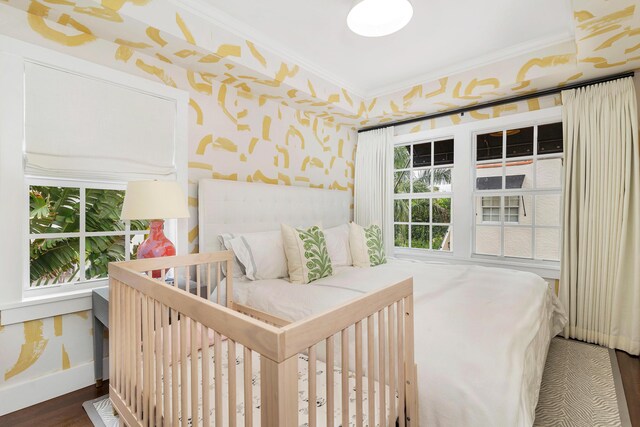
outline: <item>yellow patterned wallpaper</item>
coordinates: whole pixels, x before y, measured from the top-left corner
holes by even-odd
[[[355,128],[465,106],[632,69],[640,67],[640,7],[635,0],[573,0],[576,40],[551,46],[462,73],[441,78],[377,98],[365,99],[315,75],[297,64],[289,63],[255,41],[246,40],[216,26],[204,18],[180,9],[174,2],[142,0],[0,0],[0,33],[186,90],[190,95],[189,138],[189,193],[192,218],[189,235],[192,250],[197,250],[197,215],[196,183],[199,178],[210,177],[351,190],[353,185]],[[82,312],[0,328],[0,388],[92,362],[90,313]],[[559,103],[557,96],[477,111],[461,117],[451,117],[399,127],[397,133],[415,132],[424,129],[547,107]]]

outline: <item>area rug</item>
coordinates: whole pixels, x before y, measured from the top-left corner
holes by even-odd
[[[602,426],[613,427],[631,427],[628,410],[615,354],[613,350],[598,346],[561,338],[554,338],[549,349],[541,386],[540,394],[536,412],[535,427],[553,427],[557,426],[584,427]]]
[[[603,347],[560,338],[554,338],[549,349],[541,386],[534,427],[591,427],[596,426],[619,427],[631,427],[628,411],[616,358],[614,351]],[[83,406],[95,427],[113,427],[118,426],[119,417],[114,415],[111,402],[106,395],[95,400],[84,402]]]

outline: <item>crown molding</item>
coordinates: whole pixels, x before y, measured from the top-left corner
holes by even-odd
[[[310,62],[277,41],[216,7],[203,0],[167,0],[171,3],[183,9],[208,21],[213,25],[229,32],[243,39],[255,42],[260,46],[279,56],[290,63],[296,64],[315,75],[365,100],[369,100],[402,91],[414,86],[437,80],[441,78],[466,72],[560,44],[570,42],[575,42],[575,24],[571,18],[571,27],[563,33],[522,43],[484,55],[460,62],[433,72],[421,74],[371,90],[348,83],[339,76],[314,63]]]

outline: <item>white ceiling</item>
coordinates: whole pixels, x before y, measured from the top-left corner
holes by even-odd
[[[570,39],[573,34],[572,14],[569,0],[413,0],[414,17],[407,27],[392,35],[380,38],[367,38],[355,35],[346,27],[346,17],[353,1],[346,0],[199,0],[216,8],[219,20],[229,29],[253,41],[341,86],[367,98],[407,88],[414,85]]]

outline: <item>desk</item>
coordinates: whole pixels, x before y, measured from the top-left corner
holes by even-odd
[[[94,289],[92,293],[93,330],[94,365],[94,374],[96,382],[96,387],[101,387],[103,378],[103,357],[104,329],[109,327],[109,287]]]

